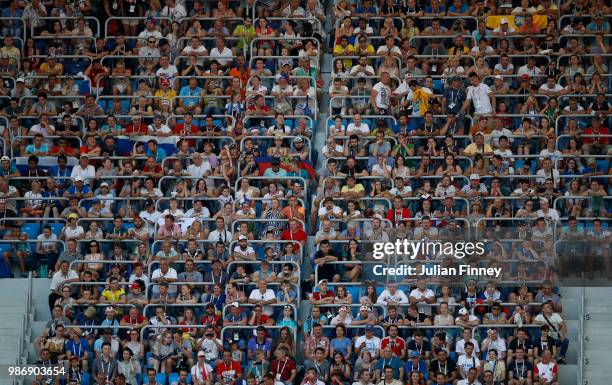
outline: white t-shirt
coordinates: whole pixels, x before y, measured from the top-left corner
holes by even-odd
[[[380,81],[373,86],[373,90],[377,91],[375,99],[375,103],[378,108],[388,109],[390,105],[390,101],[391,91],[390,87],[385,85]]]
[[[355,123],[349,123],[346,129],[346,135],[349,136],[352,134],[357,134],[361,133],[365,135],[369,135],[370,131],[368,124],[361,122],[360,126],[356,126]]]
[[[226,47],[225,46],[221,52],[217,47],[215,47],[211,49],[209,56],[211,59],[215,59],[222,65],[226,65],[232,62],[232,58],[233,54],[230,48]]]
[[[259,289],[256,289],[251,292],[249,296],[249,300],[253,299],[254,300],[261,301],[259,300],[268,301],[275,298],[276,298],[274,291],[271,289],[266,289],[265,293],[262,294]],[[271,306],[264,306],[263,309],[263,313],[267,314],[268,316],[272,316],[273,312],[273,310]]]
[[[93,165],[89,165],[84,169],[79,165],[78,165],[74,167],[73,168],[71,172],[71,178],[75,178],[79,176],[83,177],[85,183],[89,183],[89,179],[95,179],[95,169]]]
[[[356,339],[354,344],[355,348],[359,347],[365,341],[365,345],[364,349],[370,352],[373,357],[377,357],[379,350],[380,352],[381,342],[380,338],[376,336],[371,336],[373,337],[368,340],[364,334]]]
[[[174,79],[177,75],[178,77],[178,72],[177,67],[171,64],[166,68],[160,67],[156,72],[156,76],[159,77],[168,79],[171,83],[173,87],[174,85]]]
[[[471,357],[467,358],[466,354],[463,354],[458,357],[457,363],[457,367],[461,366],[464,368],[464,372],[467,374],[468,370],[473,367],[478,368],[480,367],[480,361],[473,352]]]
[[[201,178],[203,177],[206,171],[210,170],[212,171],[210,164],[207,162],[202,162],[200,166],[198,166],[194,164],[192,164],[187,167],[187,171],[190,175],[194,177]]]
[[[545,83],[540,86],[539,90],[542,91],[554,92],[558,92],[564,89],[562,86],[556,83],[555,84],[553,88],[550,88],[547,83]]]
[[[485,83],[481,83],[477,86],[469,86],[467,93],[467,99],[472,101],[472,103],[474,106],[475,113],[479,115],[488,114],[493,113],[493,108],[489,97],[490,89]]]
[[[79,276],[77,272],[71,269],[70,268],[66,276],[64,276],[62,272],[58,271],[53,274],[50,286],[50,290],[58,290],[62,283],[68,280],[76,279],[80,277]]]
[[[430,289],[425,288],[425,292],[421,292],[418,288],[414,288],[409,294],[409,297],[413,297],[417,299],[418,300],[425,298],[430,298],[434,297],[435,299],[435,295],[434,292]],[[432,308],[429,306],[419,307],[419,311],[427,315],[431,315],[432,313]]]
[[[557,372],[557,366],[554,362],[550,362],[547,364],[540,362],[535,366],[534,371],[534,377],[538,376],[549,382],[553,380],[554,377]]]
[[[402,290],[396,290],[395,294],[391,294],[389,290],[385,289],[379,296],[376,303],[385,306],[387,306],[389,302],[404,304],[408,304],[409,302],[408,298]]]
[[[464,355],[465,353],[465,343],[466,343],[465,339],[460,339],[462,340],[457,341],[455,351],[458,355]],[[479,345],[477,341],[473,338],[468,342],[470,342],[474,345],[474,349],[473,354],[479,355],[478,354],[480,351]]]
[[[200,367],[199,362],[191,368],[191,374],[192,378],[197,380],[197,383],[207,383],[204,379],[204,371],[208,379],[213,378],[210,376],[214,376],[214,372],[212,367],[208,363],[204,363],[203,367]],[[209,358],[207,354],[205,359],[210,360],[218,357]],[[204,343],[202,343],[202,349],[206,354],[206,350],[204,350]]]
[[[165,274],[161,272],[163,271],[159,268],[155,270],[154,270],[151,277],[151,281],[162,277],[172,279],[177,279],[177,273],[175,269],[171,268],[169,268],[167,272]]]

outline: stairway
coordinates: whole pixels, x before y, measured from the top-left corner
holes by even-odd
[[[47,323],[51,318],[51,316],[48,305],[49,288],[51,281],[50,279],[39,279],[41,278],[33,280],[32,295],[32,320],[30,328],[30,333],[26,351],[29,363],[35,362],[38,358],[34,346],[35,339],[42,334]]]
[[[24,363],[20,356],[20,351],[21,347],[28,344],[29,340],[29,335],[26,329],[25,319],[27,312],[27,296],[29,280],[24,278],[18,279],[8,279],[0,280],[0,292],[4,293],[0,310],[0,366],[15,365],[19,365]],[[2,377],[0,377],[0,385],[5,385],[14,384],[13,379],[9,378],[7,373],[3,373]]]
[[[612,299],[610,287],[589,287],[585,288],[584,341],[584,363],[583,367],[584,377],[584,385],[590,385],[609,384],[612,377],[612,369],[610,357],[610,346],[612,346],[612,335],[610,332],[610,325],[612,325]]]

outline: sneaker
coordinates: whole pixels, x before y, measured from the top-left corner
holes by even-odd
[[[563,365],[567,364],[567,363],[565,359],[566,358],[561,357],[559,359],[558,357],[557,364],[561,364]]]

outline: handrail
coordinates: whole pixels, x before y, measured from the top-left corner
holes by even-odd
[[[579,360],[578,369],[578,376],[579,384],[585,384],[584,370],[584,366],[587,362],[587,358],[585,356],[585,343],[588,339],[588,336],[585,335],[585,321],[590,319],[590,315],[585,312],[586,308],[585,304],[586,290],[585,285],[582,285],[580,292],[580,316],[579,329],[580,331],[578,336],[579,340],[579,347],[578,351],[579,353],[578,362]]]
[[[104,29],[104,36],[108,37],[109,36],[108,29],[109,23],[114,20],[123,21],[131,21],[136,20],[141,21],[146,21],[147,17],[132,17],[122,16],[120,17],[116,16],[112,16],[107,19],[106,18]],[[158,16],[160,17],[155,17],[156,21],[158,20],[162,20],[171,21],[171,18],[166,16]],[[138,36],[125,36],[126,39],[130,38],[131,39],[135,38],[138,39],[142,39]]]
[[[277,303],[276,304],[272,304],[266,305],[264,306],[269,306],[273,308],[277,307],[278,308],[283,308],[286,306],[290,306],[293,310],[293,317],[294,321],[298,322],[298,309],[296,305],[291,303],[292,304],[280,303],[281,304]],[[227,303],[223,306],[222,311],[222,319],[225,319],[226,311],[226,309],[228,309],[232,307],[231,303],[227,304]],[[258,306],[257,304],[246,303],[242,303],[238,302],[239,306],[242,307],[248,308]]]
[[[57,21],[64,22],[67,20],[77,20],[84,17],[86,23],[86,27],[90,27],[90,21],[95,21],[96,30],[92,32],[95,40],[95,36],[100,36],[100,23],[97,17],[91,16],[49,16],[41,17],[37,15],[35,20],[40,21],[54,20]],[[36,39],[42,36],[35,35],[34,30],[35,23],[31,23],[30,28],[30,36],[32,36]],[[78,35],[74,37],[80,38]],[[105,30],[105,37],[107,34]],[[25,34],[25,27],[24,32]]]
[[[295,41],[302,42],[309,38],[303,37],[285,37],[275,36],[273,37],[256,37],[251,40],[250,45],[250,52],[257,52],[257,49],[255,49],[255,44],[262,41]],[[317,56],[317,60],[321,60],[322,55],[320,42],[316,39],[312,37],[311,41],[315,44],[318,55]],[[253,61],[257,59],[263,56],[252,56],[249,60],[249,68],[252,68]],[[287,57],[299,58],[299,56],[285,56]],[[279,56],[279,57],[285,57],[283,56]]]

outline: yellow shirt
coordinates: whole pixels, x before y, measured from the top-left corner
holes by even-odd
[[[158,89],[155,93],[154,96],[157,98],[156,102],[156,103],[161,104],[162,100],[167,100],[172,103],[172,98],[176,97],[177,95],[173,88],[169,88],[165,93],[162,89]],[[160,98],[162,99],[157,99],[158,98]]]
[[[120,289],[116,291],[111,291],[110,289],[106,289],[102,292],[101,296],[102,296],[108,301],[114,302],[118,302],[119,301],[121,297],[125,295],[125,292],[123,288]]]
[[[349,44],[348,43],[346,47],[342,47],[339,43],[334,47],[333,52],[334,56],[351,55],[353,55],[355,50],[354,49],[353,45]],[[352,59],[343,59],[344,66],[349,71],[352,66]]]

